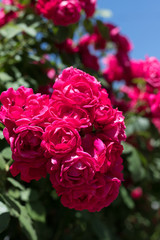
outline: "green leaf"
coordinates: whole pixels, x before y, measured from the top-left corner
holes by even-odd
[[[36,31],[33,27],[29,26],[25,25],[27,24],[22,23],[15,25],[11,23],[12,24],[7,25],[4,27],[0,29],[0,34],[9,40],[10,39],[14,37],[18,34],[23,33],[25,33],[33,37],[37,36],[36,35]]]
[[[129,136],[130,136],[134,134],[138,134],[143,135],[143,131],[144,132],[148,130],[150,126],[150,122],[149,119],[148,119],[144,117],[137,116],[133,116],[129,118],[126,122],[126,135]]]
[[[6,195],[8,194],[2,194],[4,195],[0,195],[1,198],[5,203],[10,211],[10,215],[17,218],[19,217],[20,213],[21,209],[20,211],[20,206],[19,202],[14,199],[10,196]]]
[[[101,32],[102,37],[104,37],[104,39],[109,39],[109,29],[104,25],[102,21],[98,20],[97,21],[97,26],[99,30],[100,34]]]
[[[131,145],[127,143],[123,143],[124,150],[123,152],[124,154],[128,154],[127,158],[128,164],[128,168],[131,173],[132,177],[135,182],[139,181],[143,179],[145,175],[145,171],[141,163],[141,161],[138,151]]]
[[[16,188],[21,189],[19,190],[24,190],[25,189],[23,185],[22,185],[17,181],[13,178],[8,177],[7,180],[9,182]]]
[[[1,153],[2,155],[5,159],[11,159],[12,153],[11,149],[9,148],[11,147],[7,147],[6,148],[5,147]]]
[[[27,24],[22,23],[18,25],[22,32],[24,31],[24,32],[32,37],[35,37],[37,33],[35,29],[33,27],[29,26],[25,25]]]
[[[0,233],[2,233],[8,226],[10,220],[10,216],[9,211],[7,207],[4,203],[0,201]]]
[[[30,4],[30,1],[32,0],[19,0],[19,2],[23,5],[24,4],[28,4],[26,5]]]
[[[91,20],[87,19],[85,19],[83,23],[83,24],[85,28],[88,33],[92,34],[94,30]]]
[[[18,27],[18,25],[14,25],[10,24],[8,25],[7,25],[0,29],[0,34],[4,37],[8,39],[10,39],[14,37],[22,31],[21,28]]]
[[[20,225],[22,229],[23,233],[24,232],[28,239],[33,240],[38,240],[38,239],[35,229],[33,228],[32,221],[27,212],[26,208],[23,206],[21,206],[21,213],[19,219]]]
[[[64,41],[69,37],[69,32],[70,34],[69,29],[69,27],[60,27],[62,26],[56,27],[54,25],[53,31],[55,35],[55,40],[59,42],[63,42]]]
[[[129,209],[133,209],[135,207],[135,203],[134,202],[128,193],[126,189],[122,186],[120,188],[120,193],[123,200],[126,205]]]
[[[3,131],[0,130],[0,140],[4,139]]]
[[[21,192],[21,200],[26,202],[31,201],[29,202],[36,201],[39,199],[39,195],[37,191],[33,189],[28,189],[30,188],[26,189],[25,190]]]
[[[6,163],[2,156],[0,154],[0,170],[6,170]]]
[[[40,203],[42,202],[39,202],[35,201],[37,202],[26,203],[28,204],[26,205],[28,213],[33,220],[41,222],[45,222],[45,216],[46,218],[45,210],[44,206]]]
[[[18,199],[20,196],[20,191],[17,189],[9,189],[8,192],[8,196],[14,198],[14,199]]]
[[[4,72],[0,72],[0,81],[4,82],[9,81],[11,81],[13,78],[11,76]]]

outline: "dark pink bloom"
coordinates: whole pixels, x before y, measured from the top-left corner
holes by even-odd
[[[153,87],[153,88],[157,88],[160,89],[160,62],[154,57],[148,57],[144,63],[144,67],[143,69],[144,73],[144,77],[149,85]]]
[[[92,17],[92,16],[94,13],[96,8],[96,4],[97,0],[79,0],[79,1],[81,5],[82,9],[84,9],[85,13],[86,13],[87,17]]]
[[[52,101],[50,105],[49,106],[50,120],[49,120],[50,122],[54,121],[58,119],[60,120],[64,119],[63,120],[69,123],[72,123],[73,126],[78,129],[90,127],[92,125],[94,118],[94,112],[89,112],[86,110],[78,106],[70,104],[68,104],[62,101]]]
[[[12,157],[14,161],[14,162],[10,168],[10,170],[13,176],[15,176],[20,173],[21,175],[21,179],[27,182],[29,182],[33,179],[38,180],[42,177],[45,177],[46,173],[46,169],[45,166],[47,159],[44,155],[44,151],[42,147],[41,146],[42,137],[43,133],[43,129],[37,126],[22,125],[15,130],[13,135],[9,137],[9,142],[11,146],[12,153]]]
[[[136,200],[141,198],[143,194],[143,191],[141,187],[136,187],[138,188],[133,189],[131,193],[131,197]]]
[[[90,53],[88,49],[84,49],[86,50],[82,51],[80,55],[81,55],[81,59],[84,66],[87,68],[94,69],[92,70],[98,71],[99,69],[99,67],[98,58]]]
[[[100,105],[102,104],[98,105],[95,111],[95,120],[94,125],[97,130],[100,130],[100,128],[102,132],[106,134],[106,136],[113,140],[113,141],[117,141],[120,142],[125,140],[126,139],[125,132],[124,118],[121,112],[116,109],[113,109],[111,105],[110,104],[106,105]]]
[[[122,80],[124,75],[124,71],[123,67],[119,64],[117,57],[114,55],[109,55],[108,57],[104,59],[104,63],[107,64],[107,68],[103,71],[103,75],[105,79],[109,82],[113,82],[115,80]]]
[[[131,60],[130,62],[131,66],[132,78],[143,78],[144,76],[144,61],[142,60],[136,61],[138,60]]]
[[[43,135],[43,138],[42,145],[47,152],[48,155],[48,153],[56,158],[61,158],[66,156],[70,153],[75,152],[77,148],[79,148],[81,144],[81,139],[79,134],[77,130],[75,130],[74,125],[72,127],[72,121],[70,124],[62,120],[56,121],[54,121],[53,124],[50,125],[46,127],[45,132]]]
[[[77,151],[74,155],[68,155],[68,157],[65,157],[60,161],[53,157],[48,164],[48,171],[50,174],[50,179],[59,196],[61,196],[61,201],[64,206],[78,210],[82,210],[87,209],[92,212],[93,211],[100,211],[104,207],[109,205],[118,195],[121,180],[117,178],[118,177],[123,178],[121,172],[122,169],[121,160],[116,162],[117,158],[121,152],[121,150],[112,150],[111,146],[107,148],[111,148],[106,154],[106,150],[106,146],[101,139],[92,135],[88,134],[82,141],[82,149]],[[115,159],[111,164],[112,156]],[[115,151],[117,151],[116,155],[114,157]],[[117,177],[114,177],[113,178],[114,173]],[[113,156],[109,153],[112,152]]]
[[[80,14],[81,8],[80,4],[78,0],[48,0],[50,1],[44,0],[38,0],[37,5],[37,11],[45,17],[52,20],[55,25],[67,26],[68,25],[78,22],[80,18]]]
[[[108,205],[117,198],[121,182],[123,178],[122,172],[123,168],[121,155],[123,148],[120,141],[125,140],[124,126],[124,118],[121,112],[116,109],[113,109],[106,90],[101,88],[101,85],[96,78],[76,68],[71,67],[64,70],[57,79],[53,87],[54,91],[50,99],[48,95],[34,94],[32,89],[21,87],[16,91],[11,88],[1,94],[0,99],[2,106],[0,112],[0,117],[1,121],[5,126],[4,131],[4,135],[11,147],[12,153],[12,157],[14,161],[10,169],[13,176],[20,174],[22,180],[29,182],[33,179],[38,180],[46,175],[46,168],[50,176],[50,180],[58,195],[61,196],[61,202],[65,206],[79,210],[99,211]]]
[[[117,197],[119,193],[120,182],[121,181],[116,178],[110,178],[104,175],[97,173],[94,178],[94,181],[89,184],[85,184],[85,186],[75,188],[71,188],[67,190],[67,192],[62,194],[61,201],[64,206],[72,209],[73,208],[81,211],[85,209],[86,209],[91,212],[99,211],[103,208],[106,207],[112,203]]]
[[[99,100],[100,83],[95,78],[90,75],[85,73],[82,71],[72,67],[65,69],[59,77],[53,86],[54,90],[52,97],[55,100],[60,100],[66,103],[74,105],[78,105],[84,109],[89,109],[91,110],[96,105]]]
[[[0,111],[0,115],[1,121],[5,124],[6,119],[8,119],[13,122],[14,122],[16,126],[20,126],[20,125],[29,123],[36,124],[40,124],[45,125],[45,119],[47,119],[48,115],[49,96],[47,95],[42,95],[38,93],[37,94],[33,94],[33,90],[29,88],[21,87],[19,87],[16,91],[11,88],[10,88],[6,91],[3,92],[0,96],[0,100],[3,105]]]

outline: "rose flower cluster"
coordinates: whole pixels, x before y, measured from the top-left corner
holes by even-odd
[[[53,87],[53,92],[50,99],[48,95],[34,94],[32,89],[23,87],[19,87],[16,91],[11,88],[1,94],[0,99],[2,104],[0,112],[0,117],[1,121],[5,126],[4,131],[4,135],[11,147],[13,162],[9,170],[13,176],[20,174],[23,181],[39,180],[41,177],[45,177],[47,173],[50,175],[50,180],[58,195],[61,196],[61,201],[64,206],[78,210],[86,209],[92,212],[98,211],[107,206],[117,198],[121,182],[123,179],[122,170],[123,168],[121,155],[123,148],[120,142],[126,139],[125,131],[124,118],[121,112],[116,109],[113,109],[106,90],[102,89],[100,83],[92,76],[80,70],[71,67],[64,70],[57,79]]]
[[[84,10],[87,17],[91,17],[94,14],[96,6],[96,0],[38,0],[36,7],[38,13],[41,14],[48,19],[51,19],[55,25],[67,26],[74,23],[78,22],[80,18],[80,13],[82,9]]]

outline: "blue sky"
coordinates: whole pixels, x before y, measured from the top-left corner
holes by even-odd
[[[143,59],[147,56],[156,56],[160,61],[160,0],[102,0],[97,0],[99,10],[100,9],[109,9],[113,12],[113,16],[106,20],[114,23],[120,27],[121,31],[124,35],[128,36],[132,42],[134,46],[134,50],[132,51],[131,56],[136,59]]]

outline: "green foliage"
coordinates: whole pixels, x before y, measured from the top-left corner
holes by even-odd
[[[9,211],[5,204],[4,203],[0,201],[0,233],[2,233],[8,226],[10,220],[10,216]]]

